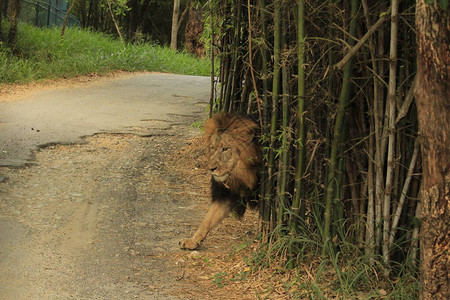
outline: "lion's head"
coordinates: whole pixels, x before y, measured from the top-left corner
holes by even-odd
[[[222,183],[237,193],[243,186],[252,189],[255,187],[257,180],[257,170],[261,162],[261,151],[256,138],[256,134],[258,130],[257,124],[247,117],[235,114],[218,113],[206,121],[204,129],[207,145],[208,143],[207,156],[208,161],[207,165],[212,174],[214,180]]]

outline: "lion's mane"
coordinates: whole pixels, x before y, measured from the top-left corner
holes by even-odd
[[[234,154],[234,168],[229,170],[230,174],[228,178],[223,182],[217,181],[212,176],[212,201],[231,200],[233,208],[240,216],[244,213],[246,205],[250,200],[252,192],[257,188],[259,170],[262,158],[260,146],[258,142],[258,125],[251,119],[245,115],[233,114],[219,113],[206,121],[204,128],[205,139],[208,146],[207,153],[207,159],[210,160],[215,151],[221,151],[221,149],[215,149],[212,145],[212,139],[222,139]]]

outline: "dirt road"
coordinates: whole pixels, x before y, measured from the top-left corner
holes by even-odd
[[[170,258],[172,254],[179,251],[177,243],[180,238],[188,235],[203,212],[195,210],[199,198],[206,199],[204,187],[197,188],[188,185],[186,179],[174,170],[173,165],[179,163],[174,156],[176,150],[186,146],[186,141],[200,132],[190,126],[203,118],[202,107],[196,107],[187,114],[170,114],[169,120],[153,105],[147,113],[161,116],[133,119],[123,115],[128,113],[115,104],[118,110],[114,114],[124,121],[116,129],[89,124],[85,139],[78,139],[82,131],[67,122],[64,127],[77,133],[68,140],[72,145],[60,145],[58,140],[46,142],[47,146],[34,152],[28,141],[17,142],[13,137],[26,130],[31,132],[31,124],[27,124],[14,133],[9,133],[10,141],[15,141],[14,148],[24,144],[31,151],[22,151],[20,157],[12,157],[13,147],[3,150],[12,165],[27,161],[32,166],[15,168],[0,167],[0,299],[187,299],[172,292],[182,285],[180,270],[176,267],[177,262]],[[172,94],[169,105],[175,109],[186,107],[186,96]],[[9,120],[0,120],[4,134]],[[49,124],[42,122],[37,128],[50,128]],[[179,83],[173,82],[173,86],[179,89]],[[96,114],[87,110],[86,115]],[[148,107],[141,103],[140,109]],[[67,96],[68,92],[58,91]],[[99,108],[91,103],[90,107]]]
[[[80,137],[102,132],[115,133],[119,132],[143,135],[154,135],[157,130],[166,129],[181,122],[192,121],[192,117],[202,118],[206,115],[205,108],[209,98],[209,81],[208,77],[174,75],[174,74],[147,73],[145,74],[129,75],[98,80],[76,82],[72,85],[59,81],[49,86],[28,90],[26,85],[24,92],[8,93],[7,88],[0,87],[0,166],[19,166],[35,162],[31,154],[41,145],[64,143],[77,143],[81,141]],[[183,116],[188,117],[184,121]]]

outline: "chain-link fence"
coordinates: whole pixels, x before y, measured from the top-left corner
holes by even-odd
[[[61,26],[63,23],[67,9],[69,4],[67,0],[22,0],[22,7],[20,17],[21,21],[41,27],[48,26]],[[70,15],[68,21],[67,26],[79,26],[80,23],[78,19],[72,15]]]

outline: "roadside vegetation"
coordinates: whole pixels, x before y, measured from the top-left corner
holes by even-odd
[[[177,1],[133,2],[114,18],[99,1],[92,17],[85,16],[91,1],[81,1],[74,11],[84,27],[112,34],[116,31],[132,44],[123,43],[107,35],[69,28],[61,41],[59,28],[38,29],[24,24],[20,24],[17,43],[12,47],[0,44],[0,82],[27,82],[45,78],[66,77],[90,73],[104,73],[117,70],[169,72],[210,76],[210,60],[197,58],[150,43],[140,43],[158,37],[161,44],[169,41],[167,12],[174,4],[173,24],[186,22],[184,48],[200,56],[210,53],[217,68],[210,101],[210,112],[229,111],[252,114],[260,124],[264,158],[259,195],[258,233],[236,251],[245,264],[238,269],[224,268],[215,270],[209,280],[220,289],[239,281],[241,286],[253,280],[273,285],[273,291],[268,288],[267,299],[280,289],[298,299],[418,299],[448,299],[448,283],[445,276],[449,267],[448,191],[449,166],[448,139],[448,68],[442,63],[448,55],[447,42],[449,17],[448,0],[386,1],[348,0],[338,1],[269,0],[247,1],[193,0]],[[145,26],[150,20],[160,26]],[[209,265],[209,258],[204,256],[205,265]]]
[[[150,43],[132,44],[122,43],[113,37],[103,34],[77,28],[68,28],[62,41],[60,37],[61,30],[59,27],[45,28],[38,28],[21,22],[19,26],[19,31],[17,43],[13,50],[0,42],[0,83],[22,83],[43,79],[74,76],[91,73],[105,73],[118,70],[129,71],[143,71],[164,72],[191,75],[210,75],[210,60],[197,58],[187,53],[171,51],[169,48]]]
[[[216,96],[210,103],[214,111],[235,111],[254,115],[259,123],[265,160],[262,167],[259,215],[260,244],[248,260],[250,269],[260,272],[269,269],[291,274],[290,286],[295,287],[297,298],[325,299],[388,298],[414,299],[419,297],[419,258],[420,196],[423,162],[420,158],[417,111],[413,101],[416,73],[416,32],[409,29],[414,22],[415,3],[394,1],[260,1],[253,5],[237,1],[232,6],[220,1],[210,1],[209,27],[217,30],[215,47],[221,64]]]

